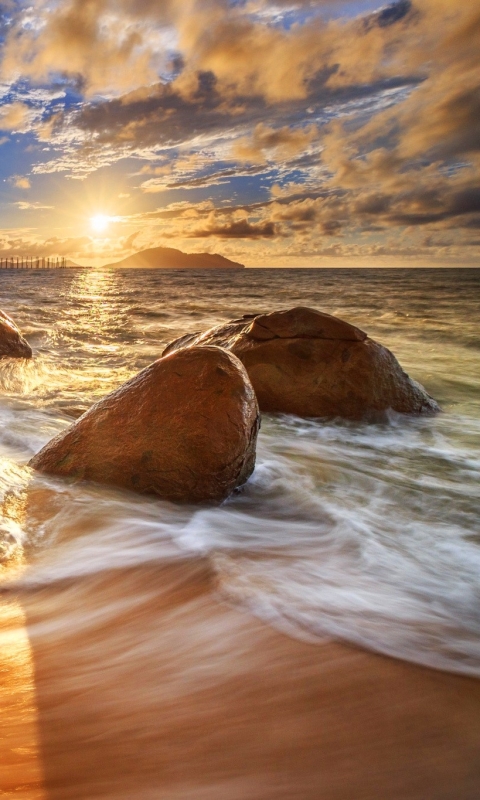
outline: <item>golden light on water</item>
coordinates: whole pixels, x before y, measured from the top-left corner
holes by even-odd
[[[0,795],[27,800],[45,800],[39,740],[39,726],[32,647],[30,642],[25,611],[16,599],[6,596],[0,604],[0,671],[2,678],[0,685],[0,705],[2,724],[2,734],[0,738]],[[1,551],[0,579],[8,581],[16,578],[24,569],[24,557],[22,545],[8,531],[19,532],[25,522],[28,495],[24,486],[22,490],[7,492],[0,513],[3,539]],[[12,478],[22,477],[7,460],[2,460],[0,471],[3,479],[12,472]]]
[[[3,733],[0,739],[0,795],[13,796],[27,800],[44,800],[43,773],[40,755],[38,721],[32,652],[27,629],[25,614],[19,603],[13,600],[2,604],[0,611],[0,637],[2,681],[0,687],[0,704],[2,711],[2,727]]]

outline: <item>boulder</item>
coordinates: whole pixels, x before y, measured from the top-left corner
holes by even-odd
[[[30,359],[32,356],[32,350],[29,344],[22,336],[18,328],[11,318],[0,310],[0,358],[25,358]]]
[[[45,473],[101,482],[179,502],[203,503],[220,502],[247,480],[254,468],[256,439],[259,425],[259,412],[254,392],[244,367],[233,354],[214,346],[204,346],[173,353],[156,361],[93,406],[67,429],[52,440],[30,461],[30,466]]]
[[[261,411],[290,413],[305,417],[341,417],[351,419],[376,419],[388,409],[410,414],[434,413],[440,409],[420,384],[408,377],[393,354],[358,328],[334,316],[303,307],[265,314],[248,315],[202,333],[190,334],[177,339],[165,349],[164,355],[190,347],[201,345],[218,345],[235,354],[244,364],[256,393]]]

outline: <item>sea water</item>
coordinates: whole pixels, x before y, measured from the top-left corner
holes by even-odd
[[[0,271],[0,307],[14,318],[35,351],[32,361],[0,360],[0,795],[30,800],[287,800],[445,796],[454,784],[465,797],[476,797],[475,778],[455,777],[475,731],[467,734],[469,701],[445,672],[480,676],[480,544],[479,521],[480,411],[480,270],[258,270],[201,272],[70,269],[42,271]],[[166,344],[184,333],[203,330],[234,317],[296,306],[310,306],[350,321],[392,350],[411,377],[421,382],[443,408],[437,417],[413,418],[392,413],[380,424],[263,414],[255,471],[243,489],[216,508],[181,506],[91,483],[79,483],[34,473],[27,465],[30,457],[92,404],[160,356]],[[461,733],[452,751],[453,691],[461,714]],[[439,702],[441,727],[430,721],[423,730]],[[419,732],[405,752],[414,718]],[[437,794],[427,793],[436,774]],[[402,667],[408,662],[437,670]],[[368,651],[395,657],[360,656]]]
[[[321,641],[330,637],[424,665],[475,676],[480,676],[480,533],[479,529],[480,403],[480,270],[304,269],[220,271],[115,270],[1,271],[0,307],[14,318],[35,351],[32,361],[0,361],[0,491],[4,504],[0,543],[4,585],[27,586],[81,580],[114,569],[148,567],[187,554],[208,559],[216,577],[218,596],[294,636]],[[296,306],[309,306],[350,321],[392,350],[411,377],[421,382],[443,408],[437,417],[416,418],[392,413],[380,424],[263,414],[255,470],[244,489],[217,508],[182,507],[92,484],[77,484],[32,474],[25,466],[32,455],[93,403],[160,356],[166,344],[184,333],[203,330],[234,317]],[[34,479],[40,512],[18,514],[18,504]],[[112,602],[113,621],[118,598],[97,597],[99,609]],[[94,610],[85,608],[85,622]]]

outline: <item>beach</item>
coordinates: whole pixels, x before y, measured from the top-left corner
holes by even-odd
[[[25,748],[25,736],[32,751],[17,754],[3,791],[9,796],[60,800],[148,797],[228,799],[323,798],[330,800],[392,798],[477,798],[479,785],[480,687],[478,681],[411,665],[336,643],[313,644],[297,642],[216,599],[208,562],[200,559],[147,570],[122,570],[61,587],[33,591],[22,603],[29,638],[35,683],[31,700],[36,723],[25,721],[25,709],[12,709],[10,726],[1,746],[3,770],[12,761],[10,746]],[[91,608],[100,595],[130,608],[122,620],[98,609],[95,620],[79,626],[82,609]],[[54,622],[60,613],[66,627],[60,632]],[[50,630],[37,637],[34,630],[40,626]]]
[[[0,287],[0,308],[13,316],[35,351],[31,363],[1,363],[0,479],[3,547],[0,641],[2,656],[0,783],[4,796],[38,800],[113,800],[291,798],[300,800],[477,799],[480,782],[480,669],[478,489],[480,343],[477,330],[480,271],[474,270],[301,270],[246,270],[234,275],[119,270],[115,272],[64,270],[43,275],[6,273]],[[391,415],[375,424],[263,415],[255,469],[247,485],[218,508],[183,506],[95,484],[84,484],[36,474],[26,466],[32,455],[93,403],[154,360],[173,338],[235,317],[303,304],[347,319],[393,350],[406,371],[439,401],[443,413],[430,419]]]

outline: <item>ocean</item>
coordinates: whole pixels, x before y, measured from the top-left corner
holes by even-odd
[[[182,748],[173,722],[159,758],[159,719],[167,706],[174,717],[177,698],[207,698],[215,686],[217,701],[226,675],[240,683],[246,644],[230,619],[275,632],[315,649],[334,642],[440,671],[480,677],[480,483],[480,269],[304,269],[200,271],[66,269],[0,272],[0,308],[13,317],[35,352],[32,361],[0,361],[0,496],[3,502],[0,535],[2,609],[0,642],[5,658],[4,676],[15,674],[22,687],[11,711],[9,737],[28,727],[33,744],[12,746],[12,764],[27,759],[31,773],[11,789],[11,797],[94,798],[196,798],[297,797],[270,782],[263,793],[232,783],[227,766],[217,783],[190,784],[159,794],[154,762],[165,777]],[[259,436],[256,469],[244,488],[216,509],[180,506],[98,485],[77,483],[35,474],[25,465],[35,452],[88,407],[157,358],[172,339],[244,315],[298,306],[309,306],[346,319],[392,350],[405,370],[438,401],[443,411],[436,417],[413,418],[392,413],[381,423],[373,424],[264,414]],[[78,739],[64,745],[67,718],[73,720]],[[55,750],[55,757],[36,758],[39,725],[45,753]],[[33,773],[50,768],[50,794],[42,794],[45,778]],[[233,662],[226,657],[233,639],[243,642]],[[183,745],[200,760],[198,742]],[[143,777],[129,784],[134,762]],[[209,753],[222,745],[209,737]],[[318,796],[300,788],[298,798]],[[205,705],[202,720],[214,712]]]

